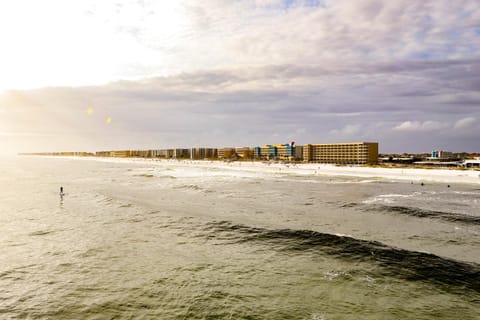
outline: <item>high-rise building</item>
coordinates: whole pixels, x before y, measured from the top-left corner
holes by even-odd
[[[290,144],[275,144],[275,146],[277,150],[277,158],[281,160],[291,160],[294,158],[295,154],[295,146],[294,146]]]
[[[176,149],[173,149],[173,158],[178,159],[189,159],[191,154],[190,149],[180,148]]]
[[[219,148],[218,151],[218,158],[221,159],[232,159],[236,157],[235,148],[231,147],[226,147],[224,148]]]
[[[376,164],[378,161],[378,142],[354,142],[352,143],[315,144],[308,144],[303,146],[303,158],[305,162],[340,164]]]
[[[235,154],[241,159],[246,160],[253,159],[253,157],[254,153],[253,148],[247,147],[236,147],[235,150]]]
[[[268,160],[277,159],[278,151],[276,146],[274,145],[265,145],[261,147],[260,148],[260,158]]]
[[[214,159],[218,157],[217,149],[215,148],[192,148],[191,151],[190,155],[192,160],[194,159],[198,160],[209,159]]]

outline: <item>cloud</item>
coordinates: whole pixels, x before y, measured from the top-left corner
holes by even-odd
[[[334,135],[338,135],[351,137],[361,132],[361,126],[358,124],[350,124],[348,125],[347,125],[341,129],[340,130],[336,129],[330,131],[329,134]]]
[[[412,142],[416,151],[429,150],[440,138],[448,148],[480,149],[479,126],[473,125],[480,116],[480,36],[476,30],[480,16],[480,3],[473,1],[426,0],[419,2],[396,0],[279,1],[275,0],[241,1],[213,0],[200,3],[193,0],[176,1],[169,3],[146,1],[125,1],[121,7],[110,1],[99,3],[92,0],[77,3],[71,7],[61,1],[51,0],[48,5],[35,5],[34,14],[22,15],[24,5],[10,11],[0,2],[0,35],[3,41],[0,86],[39,87],[35,90],[15,90],[0,95],[0,131],[19,137],[13,143],[4,139],[0,142],[24,150],[100,149],[207,145],[252,145],[272,142],[272,134],[276,133],[280,143],[293,139],[299,143],[334,142],[340,139],[366,139],[380,142],[384,151],[399,151],[407,145],[402,139]],[[26,132],[50,133],[59,139],[38,139],[21,136]],[[96,111],[87,118],[85,112],[88,105]],[[49,11],[61,13],[49,20]],[[104,122],[107,116],[113,120],[108,127]]]
[[[476,121],[476,119],[472,117],[468,117],[461,119],[456,122],[455,123],[453,128],[458,130],[461,129],[465,129],[471,127]]]
[[[417,2],[400,0],[384,1],[374,0],[352,1],[348,0],[326,1],[299,0],[293,1],[267,0],[245,1],[214,0],[200,3],[194,0],[164,1],[124,1],[120,7],[115,1],[99,1],[88,0],[69,5],[57,0],[49,0],[46,5],[30,1],[33,14],[23,11],[24,5],[0,4],[0,33],[3,43],[0,86],[79,85],[104,83],[122,78],[129,79],[190,73],[204,69],[229,69],[278,65],[312,66],[353,68],[364,63],[397,66],[397,70],[414,65],[423,68],[438,61],[455,61],[476,57],[480,47],[476,30],[480,16],[480,3],[473,1],[428,0]],[[28,79],[19,75],[21,70],[30,70]],[[477,86],[479,81],[472,79],[470,85]],[[24,27],[27,21],[36,28]]]
[[[400,131],[413,131],[411,132],[420,131],[433,131],[448,128],[448,124],[436,121],[434,121],[428,120],[423,122],[417,121],[405,121],[393,128],[393,130]]]
[[[36,90],[14,91],[0,95],[0,129],[13,133],[32,132],[45,132],[53,135],[59,139],[40,140],[33,137],[15,145],[22,151],[64,150],[93,150],[123,148],[152,148],[203,145],[217,146],[232,145],[255,145],[272,142],[272,134],[277,134],[278,143],[294,140],[299,144],[356,140],[377,141],[389,151],[403,151],[396,149],[404,146],[397,136],[415,135],[416,151],[429,150],[440,137],[448,150],[449,141],[464,151],[479,144],[472,133],[479,133],[475,126],[470,126],[471,137],[463,133],[460,143],[453,133],[452,113],[459,119],[457,126],[465,126],[473,121],[462,119],[480,117],[480,111],[474,104],[464,105],[464,110],[456,104],[457,98],[471,91],[459,88],[452,94],[441,89],[448,80],[438,77],[435,84],[415,85],[416,90],[431,90],[433,94],[401,94],[412,87],[412,78],[428,78],[422,69],[408,68],[401,72],[376,71],[372,66],[358,66],[352,69],[335,67],[327,72],[325,67],[301,67],[293,65],[209,70],[131,81],[119,81],[99,86],[45,88]],[[90,106],[96,111],[88,117],[85,110]],[[112,121],[109,126],[105,126],[105,117],[111,117]],[[64,142],[57,140],[68,135]]]

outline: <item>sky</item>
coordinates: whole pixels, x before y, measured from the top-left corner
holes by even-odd
[[[158,149],[174,147],[203,147],[253,146],[294,141],[298,144],[367,141],[378,142],[381,153],[428,152],[435,150],[480,152],[480,0],[354,0],[179,0],[175,1],[1,0],[0,5],[0,153],[140,149]]]

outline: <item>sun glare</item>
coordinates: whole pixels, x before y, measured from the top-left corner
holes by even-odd
[[[152,76],[150,68],[136,68],[140,65],[154,65],[159,70],[170,68],[164,57],[164,50],[174,47],[184,40],[185,30],[191,27],[182,4],[176,1],[166,1],[141,4],[137,1],[129,1],[119,4],[112,1],[98,2],[88,0],[72,4],[57,0],[46,2],[21,0],[17,2],[0,2],[0,37],[2,41],[2,54],[0,58],[0,91],[10,89],[29,89],[50,86],[77,86],[102,84],[120,79],[126,79]]]

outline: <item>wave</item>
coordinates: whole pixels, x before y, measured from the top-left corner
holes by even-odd
[[[38,230],[40,231],[36,231],[29,233],[29,236],[41,236],[50,234],[56,232],[52,230]]]
[[[476,216],[458,213],[423,209],[414,207],[402,206],[393,206],[377,204],[360,205],[360,204],[351,203],[341,206],[346,208],[359,206],[362,210],[367,211],[375,211],[399,214],[422,218],[428,218],[437,219],[450,222],[453,222],[471,225],[480,225],[480,216]]]
[[[206,189],[195,184],[185,184],[181,185],[178,185],[172,188],[182,190],[188,190],[197,191],[205,193],[214,193],[215,191],[210,189]]]
[[[415,192],[411,194],[387,194],[379,195],[369,199],[363,201],[364,204],[387,203],[393,203],[396,199],[403,198],[408,198],[413,196],[417,196],[421,193],[417,192]]]
[[[174,187],[174,189],[184,189],[195,190],[199,191],[204,189],[199,186],[194,184],[186,184],[182,185],[179,185]]]
[[[141,174],[137,174],[134,176],[141,177],[149,178],[153,178],[156,176],[152,174],[143,173]]]
[[[413,251],[392,247],[376,241],[362,240],[346,236],[336,235],[307,230],[299,230],[285,229],[273,230],[233,224],[227,221],[207,223],[206,230],[213,232],[216,238],[237,242],[259,242],[273,245],[277,250],[296,251],[313,251],[334,256],[338,258],[354,262],[363,262],[374,263],[382,267],[386,275],[395,276],[414,281],[428,281],[436,284],[453,286],[462,289],[469,289],[480,293],[480,264],[463,262],[438,256],[428,253]]]

